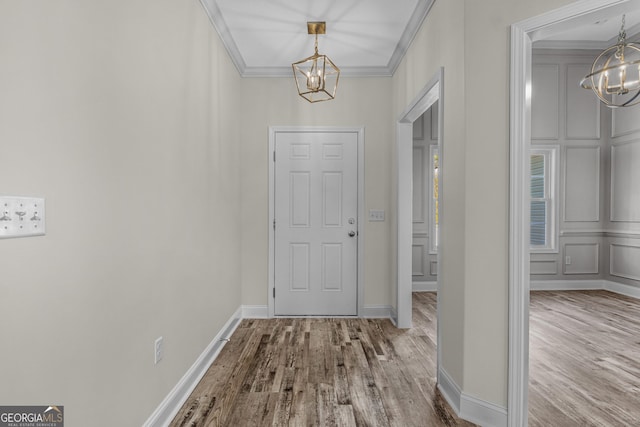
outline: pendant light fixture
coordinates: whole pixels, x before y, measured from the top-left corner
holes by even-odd
[[[603,51],[594,61],[590,73],[581,80],[581,86],[586,89],[592,89],[601,102],[612,108],[633,106],[640,103],[640,45],[626,41],[625,16],[623,15],[617,43]]]
[[[326,22],[307,22],[308,34],[315,34],[315,53],[309,57],[292,64],[293,73],[299,95],[312,103],[334,99],[336,94],[340,72],[339,68],[326,56],[318,53],[318,34],[326,34]]]

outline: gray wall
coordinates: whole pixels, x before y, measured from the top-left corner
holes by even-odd
[[[579,80],[589,72],[591,62],[598,52],[588,51],[534,50],[532,78],[532,147],[558,146],[556,193],[557,206],[556,229],[557,246],[553,253],[531,253],[531,281],[550,280],[574,281],[603,279],[640,287],[640,171],[640,107],[613,110],[601,105],[593,93],[579,87]]]

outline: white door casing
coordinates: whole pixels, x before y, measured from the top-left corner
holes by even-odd
[[[272,131],[273,166],[272,171],[273,189],[272,208],[273,277],[271,315],[299,316],[306,315],[331,316],[354,316],[358,314],[358,264],[359,186],[358,161],[360,132],[331,129],[281,129]]]

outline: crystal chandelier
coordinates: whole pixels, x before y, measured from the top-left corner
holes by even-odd
[[[606,105],[612,108],[633,106],[640,103],[640,45],[626,41],[625,18],[623,14],[622,23],[616,44],[604,50],[594,61],[590,73],[581,80],[581,86],[586,89],[592,89],[598,98]]]
[[[326,22],[307,22],[308,34],[315,34],[315,53],[309,57],[292,64],[293,73],[299,95],[312,103],[334,99],[336,94],[340,72],[339,68],[326,56],[318,53],[318,34],[326,34]]]

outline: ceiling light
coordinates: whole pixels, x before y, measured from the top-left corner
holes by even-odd
[[[312,56],[292,64],[293,73],[299,95],[311,103],[316,102],[334,99],[336,94],[340,72],[339,68],[325,55],[318,54],[318,34],[326,34],[326,22],[307,22],[308,34],[315,34],[315,52]]]
[[[640,45],[626,42],[625,18],[623,14],[622,23],[616,44],[604,50],[594,61],[590,73],[581,80],[581,86],[586,89],[592,89],[602,103],[612,108],[632,106],[640,103]]]

